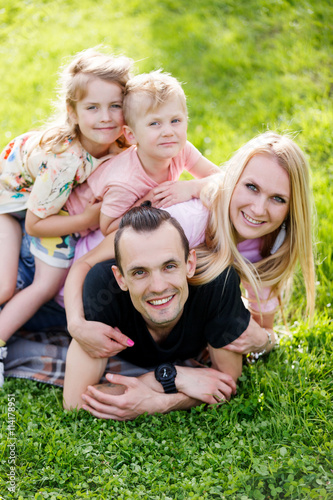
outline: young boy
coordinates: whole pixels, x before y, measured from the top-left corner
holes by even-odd
[[[207,159],[191,144],[187,140],[187,123],[188,119],[185,94],[179,82],[169,74],[155,71],[150,73],[138,75],[127,82],[123,104],[123,110],[125,122],[124,134],[131,147],[114,158],[106,161],[88,178],[86,186],[79,186],[71,195],[67,204],[70,213],[77,209],[77,204],[91,197],[91,190],[96,199],[102,200],[100,223],[101,230],[105,236],[118,227],[117,220],[139,200],[150,199],[156,207],[166,207],[193,198],[198,198],[203,185],[208,181],[202,178],[221,172],[219,168]],[[182,182],[176,182],[184,169],[188,170],[196,179]],[[86,189],[86,196],[81,192]]]

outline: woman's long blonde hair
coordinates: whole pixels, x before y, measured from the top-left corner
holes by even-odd
[[[99,78],[105,81],[118,84],[124,93],[126,83],[130,77],[130,72],[132,64],[132,60],[124,56],[115,56],[102,53],[94,48],[91,48],[80,52],[73,57],[70,63],[63,68],[60,74],[58,85],[58,100],[55,105],[56,111],[55,116],[47,123],[42,132],[40,140],[40,146],[44,149],[55,153],[59,152],[59,147],[62,151],[65,145],[75,140],[79,139],[80,131],[77,124],[73,123],[68,112],[68,107],[75,111],[77,102],[81,100],[85,97],[87,90],[87,84],[94,78]],[[117,142],[121,148],[125,143],[122,136]]]
[[[315,280],[311,223],[311,206],[308,163],[302,151],[288,135],[281,135],[268,131],[251,140],[238,150],[226,164],[222,172],[202,191],[202,201],[211,210],[206,233],[205,244],[197,249],[198,262],[196,275],[192,278],[191,283],[196,284],[206,283],[217,277],[228,265],[234,265],[243,281],[249,283],[256,292],[262,287],[271,287],[271,296],[277,296],[281,301],[281,292],[288,290],[298,260],[302,269],[307,295],[307,311],[312,315],[314,311],[315,295]],[[291,194],[289,212],[286,222],[286,237],[280,248],[272,256],[270,252],[280,228],[264,237],[261,250],[262,260],[254,264],[244,259],[237,249],[237,237],[229,216],[230,203],[235,187],[250,159],[259,154],[270,155],[289,173]]]

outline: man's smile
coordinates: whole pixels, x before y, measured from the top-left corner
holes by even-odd
[[[169,302],[173,299],[174,295],[172,295],[165,298],[157,299],[148,300],[147,302],[152,305],[155,306],[163,305]]]

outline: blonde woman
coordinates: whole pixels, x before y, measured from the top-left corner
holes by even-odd
[[[263,326],[272,333],[274,314],[279,304],[283,307],[283,298],[287,297],[297,262],[301,265],[307,296],[307,311],[311,316],[314,310],[315,294],[315,284],[311,224],[311,206],[309,182],[309,168],[304,154],[292,139],[287,135],[279,135],[273,132],[267,132],[256,137],[241,147],[225,166],[224,171],[202,194],[203,202],[209,209],[209,217],[205,237],[205,244],[197,249],[198,261],[197,274],[192,280],[193,284],[205,283],[215,278],[225,267],[233,262],[248,292],[250,309],[254,318]],[[261,350],[260,338],[254,342],[244,337],[226,348],[244,353]],[[273,341],[266,346],[267,352],[274,345]]]

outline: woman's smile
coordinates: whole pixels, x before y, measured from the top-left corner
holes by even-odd
[[[288,215],[290,200],[290,184],[289,175],[285,169],[279,165],[275,158],[264,154],[258,154],[253,157],[246,166],[234,190],[230,204],[230,219],[237,233],[237,240],[239,241],[261,237],[274,231],[281,225]]]

